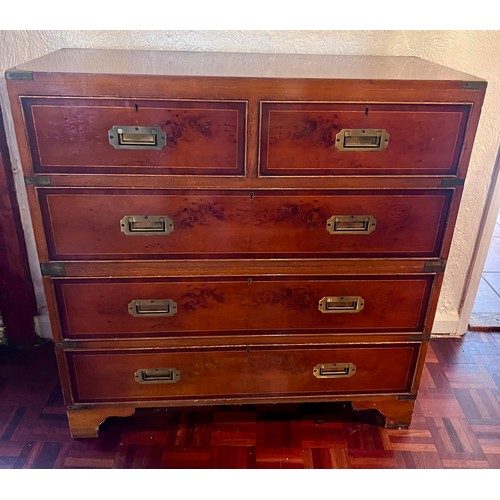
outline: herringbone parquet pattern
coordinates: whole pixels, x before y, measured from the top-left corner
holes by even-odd
[[[431,342],[412,424],[409,430],[386,430],[376,425],[377,414],[351,411],[349,404],[320,404],[273,406],[207,407],[178,410],[166,409],[142,409],[130,418],[110,418],[102,425],[99,439],[70,439],[51,343],[26,351],[0,349],[0,469],[27,468],[121,468],[192,468],[406,468],[410,469],[463,468],[500,468],[500,333],[470,333],[463,339],[436,339]]]

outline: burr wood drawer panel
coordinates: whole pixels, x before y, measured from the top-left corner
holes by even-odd
[[[34,168],[34,172],[94,173],[222,174],[229,175],[244,175],[246,120],[246,101],[106,99],[96,99],[25,97],[22,101]]]
[[[404,276],[358,277],[328,277],[317,279],[290,276],[284,277],[149,279],[55,279],[54,283],[64,338],[85,338],[171,336],[224,334],[291,333],[395,332],[422,331],[433,278],[432,274]]]
[[[260,171],[262,175],[301,175],[404,174],[452,174],[456,172],[470,108],[468,105],[436,104],[312,103],[262,102],[261,107],[261,140]]]
[[[438,257],[440,253],[453,190],[427,190],[301,191],[160,191],[94,190],[54,188],[40,188],[38,192],[43,215],[49,252],[51,260],[190,258],[210,258],[251,255],[255,257],[328,257],[337,256],[360,257]]]
[[[310,347],[270,349],[249,348],[172,351],[66,351],[66,358],[70,369],[74,402],[79,403],[91,402],[171,399],[195,397],[200,398],[236,398],[246,396],[303,396],[372,393],[401,393],[410,392],[419,344],[380,344],[376,345],[353,345],[337,347]]]

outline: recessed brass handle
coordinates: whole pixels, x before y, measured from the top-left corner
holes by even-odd
[[[316,365],[313,369],[313,375],[317,378],[348,378],[354,375],[356,371],[356,366],[352,363],[326,363]]]
[[[174,224],[172,219],[166,215],[150,216],[145,216],[135,215],[133,216],[125,216],[120,221],[120,228],[123,233],[127,235],[169,235],[174,229]]]
[[[340,151],[382,151],[388,147],[390,136],[385,129],[343,129],[336,135],[335,144],[336,148]]]
[[[337,235],[351,234],[360,235],[366,235],[371,233],[376,229],[377,221],[372,215],[333,215],[327,220],[326,229],[330,234]]]
[[[126,126],[121,126],[117,125],[112,127],[108,132],[108,137],[109,143],[116,149],[133,149],[138,150],[142,149],[159,150],[166,146],[166,133],[159,127],[154,126],[150,127]]]
[[[175,368],[153,368],[149,369],[138,369],[134,374],[135,381],[141,384],[164,384],[175,383],[180,380],[180,371]]]
[[[318,308],[322,313],[359,313],[364,308],[365,302],[363,298],[359,296],[332,296],[328,297],[324,297],[319,301]]]
[[[177,312],[177,306],[176,302],[170,299],[162,299],[160,300],[133,300],[128,305],[129,314],[135,317],[169,317],[175,315]]]

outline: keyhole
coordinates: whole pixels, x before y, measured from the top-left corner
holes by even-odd
[[[135,112],[138,112],[139,110],[138,104],[134,104],[135,110]]]
[[[365,108],[365,115],[368,115],[368,108]]]

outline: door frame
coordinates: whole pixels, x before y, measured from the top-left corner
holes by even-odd
[[[468,268],[461,299],[459,307],[459,318],[456,335],[463,335],[468,331],[469,323],[475,300],[488,254],[500,208],[500,145],[497,150],[497,154],[491,177],[491,181],[488,192],[472,257]]]

